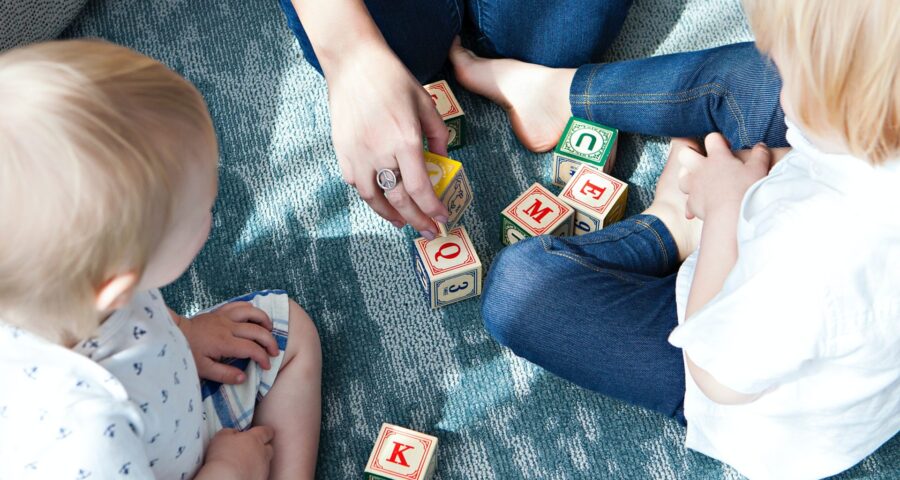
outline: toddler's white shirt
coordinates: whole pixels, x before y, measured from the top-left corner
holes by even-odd
[[[207,437],[198,376],[186,339],[172,320],[159,291],[138,293],[128,306],[114,313],[93,335],[71,350],[44,340],[25,331],[0,322],[0,470],[0,480],[53,479],[101,480],[106,479],[191,478],[201,463]]]
[[[676,293],[680,324],[669,337],[671,344],[683,348],[695,363],[728,388],[745,393],[767,392],[751,404],[725,406],[711,401],[700,391],[686,370],[685,415],[688,421],[686,446],[730,464],[749,478],[817,478],[839,473],[863,459],[900,431],[900,159],[876,168],[851,156],[827,154],[817,150],[790,122],[787,137],[793,149],[766,177],[755,184],[745,195],[737,230],[739,258],[719,294],[686,323],[683,318],[696,263],[697,251],[680,267]]]

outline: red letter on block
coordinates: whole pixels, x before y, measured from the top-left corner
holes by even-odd
[[[461,247],[455,243],[450,242],[442,245],[438,250],[434,257],[435,262],[437,262],[439,258],[452,259],[458,256],[461,252]],[[447,254],[445,253],[445,249],[449,247],[455,247],[456,250],[451,253]]]
[[[526,208],[524,212],[531,217],[537,222],[540,223],[546,215],[552,211],[552,207],[547,207],[541,210],[542,204],[539,199],[535,199],[533,204],[530,207]]]
[[[393,463],[406,467],[410,467],[404,456],[404,452],[409,450],[413,448],[412,446],[401,444],[397,442],[393,442],[394,444],[394,449],[387,461]]]
[[[600,187],[591,183],[588,179],[582,189],[581,187],[580,193],[590,196],[595,200],[599,200],[605,192],[606,188],[604,187]]]

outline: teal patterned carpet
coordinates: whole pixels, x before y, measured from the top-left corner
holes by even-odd
[[[388,421],[440,437],[437,479],[542,479],[651,478],[732,479],[741,477],[727,466],[683,448],[684,430],[674,422],[576,387],[518,359],[492,341],[482,327],[479,301],[469,301],[432,312],[421,296],[409,255],[410,230],[398,231],[380,219],[341,181],[330,141],[326,84],[302,58],[274,0],[222,1],[186,0],[92,0],[64,37],[99,36],[130,47],[161,60],[196,84],[208,101],[221,142],[221,186],[211,239],[185,277],[165,290],[170,306],[187,314],[244,292],[265,288],[284,288],[310,312],[319,328],[324,350],[323,419],[318,479],[359,479],[380,425]],[[547,184],[549,156],[530,154],[517,143],[500,109],[475,95],[457,92],[468,116],[472,144],[452,155],[463,161],[477,198],[463,220],[486,267],[499,250],[499,211],[535,180]],[[638,0],[613,51],[613,58],[628,58],[708,47],[750,38],[737,0]],[[615,173],[633,184],[629,212],[635,213],[648,204],[667,149],[665,139],[623,136]],[[900,436],[842,477],[858,479],[896,479],[900,470]]]

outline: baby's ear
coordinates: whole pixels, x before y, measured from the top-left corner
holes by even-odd
[[[96,289],[95,294],[95,307],[98,312],[108,312],[120,308],[129,302],[134,290],[138,284],[139,276],[134,272],[124,272],[113,276]]]

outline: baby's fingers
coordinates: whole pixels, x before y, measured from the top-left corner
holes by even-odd
[[[269,356],[276,356],[279,352],[278,344],[272,332],[259,325],[251,323],[235,324],[232,333],[233,337],[254,341],[265,349]]]
[[[200,378],[224,384],[238,384],[243,382],[246,378],[243,372],[238,368],[222,363],[213,360],[207,357],[205,357],[198,362],[197,368]]]
[[[258,325],[270,331],[273,329],[273,325],[268,315],[262,310],[247,302],[234,302],[228,305],[236,305],[223,312],[229,319],[235,322],[250,322]]]

